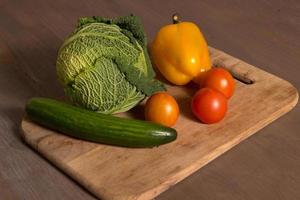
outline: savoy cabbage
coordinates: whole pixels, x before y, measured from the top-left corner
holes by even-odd
[[[103,113],[116,113],[126,111],[138,104],[141,100],[157,91],[165,90],[163,85],[154,78],[155,74],[152,68],[147,49],[147,43],[141,22],[137,16],[131,15],[114,19],[110,19],[99,17],[80,18],[78,26],[75,30],[64,42],[59,51],[56,65],[58,78],[64,87],[65,93],[73,103],[85,108]]]

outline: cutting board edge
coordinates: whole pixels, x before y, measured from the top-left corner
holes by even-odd
[[[28,117],[24,116],[22,119],[19,131],[24,142],[30,146],[28,147],[30,147],[38,153],[38,155],[47,160],[47,162],[60,170],[63,174],[67,176],[71,179],[77,184],[81,187],[85,188],[86,190],[96,197],[100,198],[101,199],[107,199],[107,196],[112,196],[110,195],[104,195],[102,190],[101,193],[102,194],[100,194],[89,187],[86,185],[89,185],[87,180],[83,177],[77,174],[75,170],[74,170],[66,164],[60,163],[59,161],[61,160],[56,159],[50,154],[45,151],[41,148],[39,148],[38,142],[35,141],[40,141],[52,134],[50,133],[42,137],[37,140],[30,140],[27,132],[25,127],[24,129],[24,123],[32,123],[36,125],[40,126],[29,119]],[[64,135],[66,137],[70,137],[65,135]]]

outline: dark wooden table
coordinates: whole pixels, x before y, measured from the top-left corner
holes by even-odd
[[[57,51],[63,40],[73,29],[78,17],[95,15],[110,16],[125,15],[131,13],[141,16],[150,41],[160,27],[170,22],[170,15],[176,11],[180,13],[186,20],[195,22],[199,24],[210,45],[237,57],[289,81],[300,89],[300,0],[278,1],[219,1],[215,0],[189,1],[104,1],[84,1],[74,0],[70,1],[8,0],[0,0],[0,7],[0,190],[0,199],[54,199],[96,199],[94,197],[27,146],[20,137],[19,130],[20,121],[24,113],[24,105],[27,99],[33,96],[59,97],[64,93],[56,80],[55,65]],[[295,200],[300,199],[300,108],[299,103],[292,111],[203,168],[199,171],[162,194],[156,199],[185,200],[201,199],[206,200],[221,199],[238,200],[243,199],[260,200]]]

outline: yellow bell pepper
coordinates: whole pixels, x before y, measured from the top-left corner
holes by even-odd
[[[198,83],[202,73],[210,69],[211,67],[211,63],[207,44],[202,34],[196,24],[189,22],[178,22],[178,16],[174,14],[173,19],[173,24],[162,27],[157,34],[153,42],[150,47],[150,52],[154,63],[159,70],[166,79],[172,83],[178,85],[184,85],[193,80]]]

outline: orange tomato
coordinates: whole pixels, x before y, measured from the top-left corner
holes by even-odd
[[[205,87],[212,88],[219,91],[219,92],[223,93],[226,98],[229,99],[233,94],[235,86],[234,80],[232,76],[228,71],[223,68],[213,68],[206,73],[202,81],[200,84],[201,87]]]
[[[209,88],[202,88],[195,94],[192,100],[192,110],[195,116],[201,121],[208,124],[215,123],[223,119],[227,111],[227,98],[221,93],[216,90]]]
[[[174,125],[175,125],[179,115],[179,108],[177,103],[175,99],[170,95],[165,92],[160,92],[152,95],[147,101],[145,107],[145,116],[146,120],[154,122],[170,127]]]

